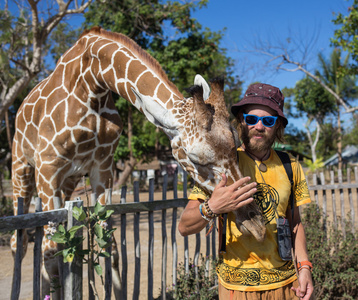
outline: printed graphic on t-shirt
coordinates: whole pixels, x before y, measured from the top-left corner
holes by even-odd
[[[246,286],[257,286],[266,285],[278,283],[287,280],[295,275],[295,270],[293,262],[289,261],[284,264],[278,268],[267,269],[261,268],[250,268],[248,269],[231,267],[230,265],[224,263],[220,259],[217,269],[219,275],[223,281],[229,284],[239,285]]]
[[[264,183],[258,183],[257,187],[257,191],[254,195],[254,199],[255,201],[261,209],[263,213],[263,215],[265,219],[265,224],[267,224],[276,217],[276,211],[275,206],[277,207],[279,203],[279,195],[276,189],[273,187]]]
[[[307,202],[306,200],[310,198],[309,192],[306,181],[305,180],[301,180],[297,185],[294,192],[295,193],[295,197],[297,205],[300,205],[300,202],[303,201]]]

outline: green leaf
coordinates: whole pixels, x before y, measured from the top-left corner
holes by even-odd
[[[100,248],[104,248],[109,247],[107,246],[111,244],[106,241],[107,240],[95,238],[95,240]]]
[[[54,258],[55,257],[59,256],[63,254],[63,250],[59,251],[54,254]]]
[[[104,214],[106,210],[105,206],[103,206],[98,202],[96,202],[96,204],[94,208],[94,213],[98,216],[100,216]]]
[[[73,217],[77,220],[81,222],[85,220],[86,218],[86,214],[83,210],[83,209],[82,205],[81,207],[74,206],[73,209]]]
[[[108,219],[114,212],[114,210],[107,210],[105,215],[105,219]]]
[[[107,257],[107,258],[111,256],[109,253],[104,251],[105,252],[102,252],[98,255],[101,257]]]
[[[102,268],[99,264],[95,264],[94,267],[95,270],[98,275],[101,276],[103,272],[102,273]]]
[[[62,233],[66,233],[66,230],[62,224],[59,224],[58,229],[57,228],[58,232]]]
[[[67,242],[67,240],[65,236],[65,235],[62,234],[58,232],[56,232],[53,236],[52,234],[51,240],[57,243],[63,244]]]
[[[97,237],[101,239],[103,238],[103,231],[104,231],[102,227],[97,223],[96,223],[94,227],[94,230]]]
[[[67,232],[70,233],[70,238],[72,239],[75,235],[78,230],[84,227],[84,225],[78,225],[71,227],[69,231]]]

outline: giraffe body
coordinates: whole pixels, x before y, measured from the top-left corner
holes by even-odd
[[[28,212],[31,197],[36,185],[38,195],[42,200],[44,211],[53,209],[53,197],[64,195],[64,200],[68,200],[79,181],[84,175],[88,174],[93,191],[104,204],[104,190],[110,186],[113,175],[113,156],[123,126],[111,96],[111,91],[121,95],[146,115],[147,119],[165,132],[171,140],[173,155],[185,170],[205,189],[210,193],[221,178],[221,173],[226,172],[230,183],[240,178],[236,157],[235,134],[229,122],[223,96],[223,84],[219,82],[212,82],[212,91],[205,104],[202,96],[207,94],[208,88],[202,83],[203,88],[197,87],[190,98],[185,99],[175,86],[170,82],[158,63],[134,42],[121,34],[111,33],[95,27],[81,36],[75,45],[61,57],[52,74],[37,85],[25,99],[17,114],[16,121],[16,131],[13,144],[13,169],[14,213],[17,214],[17,198],[23,196],[25,205],[24,212]],[[253,221],[250,212],[254,211],[254,215],[263,218],[255,204],[237,212],[246,224],[246,228],[259,240],[265,235],[264,222]],[[57,266],[51,256],[57,251],[54,244],[44,238],[43,246],[45,267],[50,276],[57,273]],[[12,248],[15,249],[15,239],[12,238]]]

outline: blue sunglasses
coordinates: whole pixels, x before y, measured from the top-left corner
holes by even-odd
[[[247,114],[243,114],[246,124],[251,126],[256,125],[261,119],[262,124],[266,127],[273,127],[275,124],[278,117],[276,116],[269,116],[259,117],[255,115]]]

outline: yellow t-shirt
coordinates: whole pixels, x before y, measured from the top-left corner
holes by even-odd
[[[296,278],[294,265],[292,261],[283,261],[280,257],[278,251],[276,220],[277,216],[273,205],[268,196],[270,193],[276,205],[279,216],[285,216],[288,205],[291,187],[287,174],[281,161],[276,152],[272,150],[269,158],[265,162],[268,171],[260,173],[258,169],[259,161],[255,162],[239,147],[239,166],[241,171],[244,176],[250,176],[252,180],[257,182],[257,192],[254,196],[256,202],[262,210],[266,224],[266,239],[262,242],[258,242],[253,236],[245,236],[237,229],[233,213],[228,213],[226,239],[226,253],[220,254],[217,271],[220,282],[224,287],[231,290],[250,291],[261,291],[279,288],[293,282]],[[302,168],[298,162],[290,155],[293,174],[293,181],[294,201],[296,206],[302,205],[310,202],[309,192]],[[199,188],[195,188],[188,198],[192,200],[205,199],[205,196]]]

